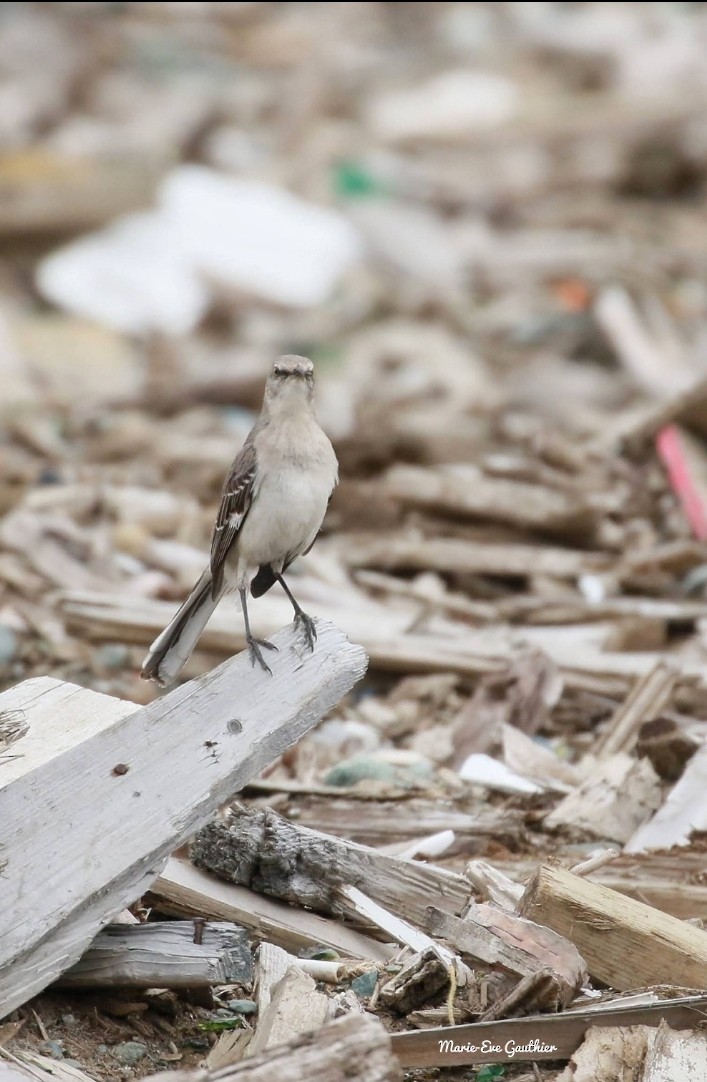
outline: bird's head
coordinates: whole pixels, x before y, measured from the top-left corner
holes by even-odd
[[[268,404],[276,402],[312,401],[314,390],[314,368],[311,360],[304,357],[292,355],[286,355],[278,358],[274,363],[266,385],[265,399]]]

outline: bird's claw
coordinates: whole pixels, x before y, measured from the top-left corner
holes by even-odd
[[[314,645],[317,639],[316,625],[314,619],[304,612],[300,611],[295,616],[294,622],[296,626],[302,633],[304,637],[306,646],[309,648],[310,652],[314,652]]]
[[[248,640],[248,646],[251,664],[254,668],[257,663],[268,674],[272,675],[272,670],[263,658],[261,648],[278,651],[278,647],[268,640],[252,638]]]

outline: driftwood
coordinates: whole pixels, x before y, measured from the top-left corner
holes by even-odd
[[[544,924],[572,940],[586,961],[590,974],[619,990],[662,984],[688,988],[707,988],[707,935],[703,930],[560,868],[545,865],[541,867],[528,885],[518,908],[519,913]]]
[[[280,662],[272,676],[252,669],[247,655],[232,659],[203,678],[183,686],[143,708],[51,679],[30,680],[0,695],[0,710],[24,710],[30,731],[13,745],[13,757],[0,765],[0,817],[4,837],[0,900],[5,929],[0,948],[0,1017],[15,1008],[76,962],[104,923],[147,890],[164,865],[171,851],[203,825],[220,805],[301,736],[333,706],[365,671],[365,655],[332,625],[320,625],[316,651],[293,664],[289,660],[297,642],[291,627],[276,636]]]
[[[313,1034],[306,1034],[286,1044],[282,1044],[255,1058],[215,1070],[171,1071],[149,1076],[144,1082],[271,1082],[275,1077],[281,1082],[308,1082],[315,1078],[320,1082],[402,1082],[402,1072],[399,1062],[392,1052],[390,1038],[381,1024],[371,1016],[357,1013],[332,1021]]]
[[[347,909],[337,895],[338,888],[345,886],[359,887],[367,896],[407,920],[423,926],[427,906],[432,903],[449,912],[458,913],[468,899],[469,887],[463,877],[443,869],[382,854],[373,849],[306,829],[288,821],[271,810],[235,808],[228,823],[212,822],[199,831],[190,849],[193,862],[228,881],[243,885],[295,904],[333,915],[342,915]]]
[[[63,974],[60,980],[62,986],[78,989],[101,987],[172,988],[192,988],[231,983],[250,984],[253,976],[251,956],[247,932],[233,924],[202,921],[179,921],[129,925],[119,924],[109,926],[99,934],[77,964]]]
[[[211,919],[233,921],[247,928],[256,939],[268,941],[294,954],[309,948],[324,946],[334,949],[342,956],[384,962],[392,957],[397,948],[378,941],[336,921],[268,897],[244,887],[228,884],[195,868],[189,863],[171,857],[162,873],[152,885],[147,899],[161,911],[176,917],[194,917],[205,916]]]

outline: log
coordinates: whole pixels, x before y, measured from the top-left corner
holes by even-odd
[[[345,1082],[402,1082],[402,1072],[398,1061],[391,1051],[391,1041],[381,1023],[367,1014],[350,1014],[325,1025],[314,1034],[306,1034],[286,1044],[281,1044],[259,1056],[217,1070],[171,1071],[149,1076],[143,1082],[271,1082],[275,1077],[280,1082]]]
[[[219,877],[295,904],[328,914],[341,915],[346,911],[336,894],[340,886],[359,887],[369,897],[397,915],[418,925],[424,924],[427,905],[433,902],[446,911],[458,914],[469,897],[469,885],[462,876],[435,866],[396,858],[367,847],[300,827],[269,809],[263,810],[235,806],[227,824],[220,821],[210,823],[197,834],[191,846],[192,861],[199,867],[209,870]]]
[[[59,982],[63,987],[78,989],[102,987],[144,988],[194,988],[233,983],[250,984],[253,978],[252,959],[246,930],[225,922],[174,921],[148,924],[111,924],[99,934],[78,963],[62,975]]]
[[[231,659],[206,676],[176,689],[143,709],[73,685],[45,678],[30,680],[0,695],[0,710],[24,710],[30,731],[13,745],[13,758],[0,766],[0,820],[2,824],[4,873],[0,878],[0,906],[5,930],[0,943],[0,1018],[27,1000],[76,962],[103,925],[148,889],[165,864],[170,852],[208,821],[216,809],[313,726],[365,672],[365,654],[332,625],[321,623],[315,652],[299,658],[295,631],[290,627],[274,636],[279,651],[272,675],[252,669],[247,654]]]
[[[655,985],[674,985],[685,988],[707,988],[707,935],[702,929],[676,919],[646,905],[557,867],[543,865],[528,885],[518,908],[519,914],[539,921],[572,941],[585,959],[591,975],[619,990]]]

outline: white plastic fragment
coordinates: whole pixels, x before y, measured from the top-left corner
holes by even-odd
[[[50,254],[39,266],[37,280],[41,293],[58,306],[127,333],[159,332],[182,335],[196,326],[207,310],[213,285],[240,290],[270,302],[303,309],[326,301],[343,273],[360,257],[362,248],[356,228],[336,210],[311,204],[276,186],[228,177],[203,166],[187,165],[175,169],[161,185],[158,209],[120,219],[106,229],[86,236]]]
[[[539,793],[544,791],[543,787],[517,774],[500,762],[490,756],[480,753],[473,753],[464,761],[459,770],[459,776],[464,780],[490,788],[510,793]]]

